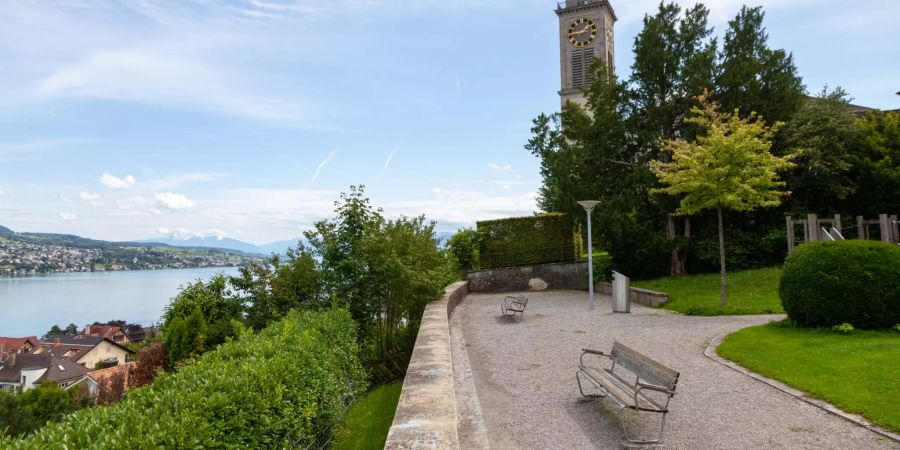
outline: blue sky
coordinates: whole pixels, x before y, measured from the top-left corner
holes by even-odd
[[[34,0],[10,0],[0,11],[0,224],[18,231],[68,232],[101,239],[128,240],[163,236],[222,235],[258,244],[297,237],[316,220],[330,216],[334,199],[351,184],[365,184],[370,198],[390,216],[424,214],[439,222],[439,230],[452,231],[476,220],[531,213],[539,184],[538,161],[523,149],[533,116],[558,109],[559,68],[555,2],[531,0],[229,0]],[[859,104],[884,108],[900,107],[900,46],[896,45],[896,18],[900,16],[900,1],[768,0],[752,3],[765,5],[771,46],[792,50],[810,92],[826,84],[845,87]],[[630,48],[644,14],[656,10],[656,0],[612,1],[620,21],[616,24],[617,68],[626,77],[632,60]],[[718,35],[743,1],[707,1]]]

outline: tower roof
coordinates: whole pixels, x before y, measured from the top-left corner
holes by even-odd
[[[605,6],[609,11],[614,21],[617,20],[615,13],[609,1],[607,0],[571,0],[567,1],[557,2],[557,6],[556,13],[559,14],[588,9],[600,6],[600,7]]]

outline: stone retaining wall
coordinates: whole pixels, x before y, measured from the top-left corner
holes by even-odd
[[[576,262],[554,263],[477,271],[468,273],[469,289],[473,292],[512,292],[532,290],[588,290],[588,264],[585,260]]]
[[[629,292],[631,302],[633,302],[652,307],[658,307],[664,304],[668,301],[668,293],[633,287],[631,287]],[[612,283],[599,283],[595,285],[595,292],[607,295],[612,295]]]
[[[443,297],[427,305],[424,313],[402,389],[394,418],[384,449],[407,449],[418,448],[441,449],[459,449],[457,428],[458,423],[450,343],[449,317],[456,306],[468,293],[469,281],[461,281],[448,286]]]

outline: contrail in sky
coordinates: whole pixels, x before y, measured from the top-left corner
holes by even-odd
[[[307,184],[310,184],[316,181],[320,174],[322,170],[332,158],[335,155],[336,151],[331,151],[327,157],[319,164],[312,177]]]
[[[395,147],[390,153],[387,157],[382,170],[379,174],[379,176],[383,175],[386,172],[390,165],[397,151],[397,147]]]

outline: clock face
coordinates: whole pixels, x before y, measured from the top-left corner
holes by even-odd
[[[572,22],[568,29],[568,39],[571,45],[575,47],[583,47],[591,44],[595,40],[598,33],[598,27],[593,21],[586,17],[581,17]]]

